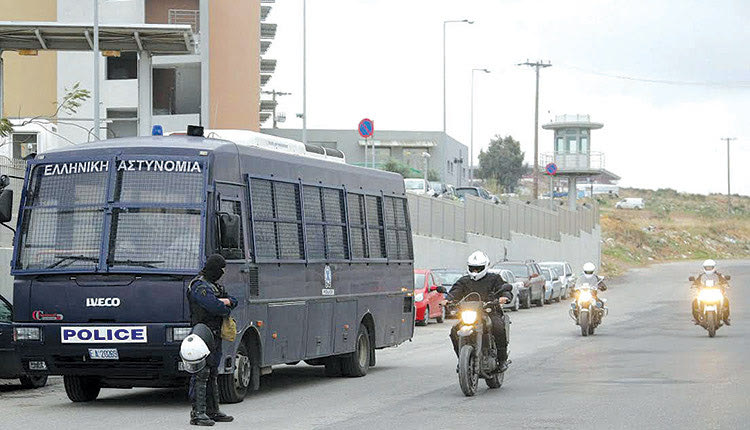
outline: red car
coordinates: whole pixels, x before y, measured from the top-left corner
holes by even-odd
[[[440,284],[440,280],[438,276],[432,273],[432,271],[424,269],[414,269],[414,275],[415,283],[414,289],[415,313],[416,325],[427,325],[430,318],[435,318],[438,323],[444,322],[444,306],[445,300],[443,294],[438,292],[437,289]]]

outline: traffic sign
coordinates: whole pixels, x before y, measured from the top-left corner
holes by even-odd
[[[545,169],[547,173],[547,174],[552,176],[556,175],[558,169],[556,164],[554,163],[550,163],[546,165]]]
[[[374,122],[370,119],[364,118],[366,119],[361,120],[359,124],[358,129],[360,136],[364,138],[369,138],[373,136],[374,130]]]

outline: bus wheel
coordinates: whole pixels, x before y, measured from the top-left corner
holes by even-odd
[[[365,376],[369,368],[371,347],[369,332],[367,328],[364,324],[360,324],[355,344],[355,351],[349,354],[343,355],[341,359],[342,372],[344,376],[355,377]]]
[[[253,368],[247,347],[243,342],[239,346],[235,360],[235,367],[233,373],[220,375],[218,379],[221,403],[238,403],[243,401],[251,381]]]
[[[72,402],[89,402],[95,400],[100,392],[101,388],[99,381],[95,377],[75,376],[64,376],[64,386],[67,395]]]

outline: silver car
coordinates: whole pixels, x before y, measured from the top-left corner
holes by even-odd
[[[503,305],[503,309],[509,309],[513,311],[517,311],[520,307],[520,289],[525,288],[523,282],[523,281],[516,280],[515,275],[510,270],[504,269],[489,269],[489,272],[494,273],[500,274],[504,281],[512,286],[513,299],[509,302]]]
[[[545,279],[546,283],[545,296],[545,303],[549,304],[554,301],[560,302],[562,298],[563,288],[562,282],[560,280],[557,270],[553,268],[545,269],[547,268],[542,268],[542,275]]]
[[[548,261],[546,262],[540,262],[539,266],[543,268],[553,268],[558,272],[563,288],[562,299],[567,299],[572,294],[576,281],[576,277],[569,263],[568,262],[554,261]]]

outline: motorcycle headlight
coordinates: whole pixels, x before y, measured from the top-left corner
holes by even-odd
[[[713,303],[721,301],[723,296],[720,290],[713,288],[708,289],[701,289],[698,295],[698,300],[702,302],[709,303]]]
[[[466,310],[461,312],[461,319],[463,323],[467,325],[471,325],[475,323],[477,319],[477,312],[472,310]]]
[[[591,301],[593,297],[591,292],[587,290],[581,290],[578,296],[578,302],[581,303],[587,303]]]
[[[423,301],[424,297],[424,295],[423,293],[419,293],[414,296],[416,302],[420,302]]]

